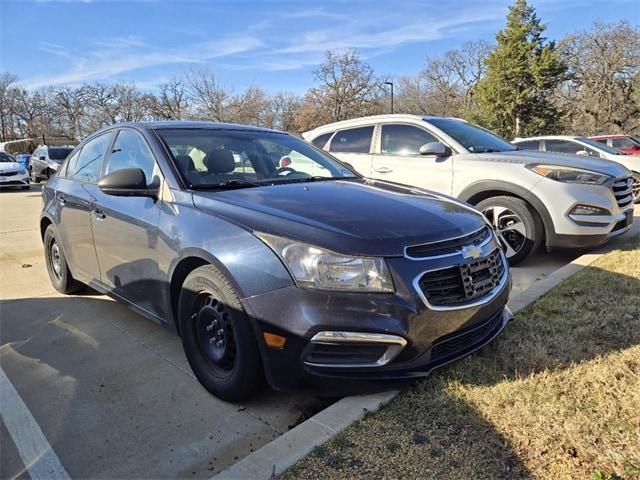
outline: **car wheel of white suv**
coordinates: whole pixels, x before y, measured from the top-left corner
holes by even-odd
[[[505,196],[495,196],[481,201],[476,206],[486,217],[493,227],[510,264],[514,265],[525,259],[529,254],[537,250],[541,245],[544,235],[544,230],[542,222],[537,213],[523,200],[515,197]]]

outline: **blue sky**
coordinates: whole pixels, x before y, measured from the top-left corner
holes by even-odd
[[[503,26],[510,1],[496,0],[394,0],[253,1],[199,0],[166,1],[156,0],[0,0],[0,70],[7,70],[17,75],[24,86],[31,88],[96,81],[133,81],[150,90],[160,82],[193,66],[210,68],[226,87],[239,90],[256,83],[271,92],[284,90],[302,93],[313,84],[313,72],[327,49],[357,48],[378,72],[396,77],[419,72],[428,56],[435,56],[468,40],[493,39],[496,30]],[[589,28],[594,20],[615,21],[625,19],[636,25],[640,23],[640,2],[636,0],[531,0],[538,14],[548,26],[548,38],[560,38],[573,31]]]

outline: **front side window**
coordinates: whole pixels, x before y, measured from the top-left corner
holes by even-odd
[[[331,140],[330,151],[338,153],[369,153],[373,134],[374,126],[368,126],[338,131]]]
[[[382,126],[381,135],[381,154],[406,155],[418,155],[420,152],[420,147],[425,144],[438,141],[433,135],[422,129],[408,125],[391,124]]]
[[[155,158],[149,148],[144,139],[137,132],[127,129],[123,129],[118,132],[106,165],[105,174],[118,170],[128,168],[138,168],[143,170],[148,183],[151,183],[154,174],[155,162]]]
[[[455,140],[470,152],[475,153],[504,152],[518,150],[515,146],[492,133],[478,126],[470,124],[461,120],[450,118],[429,118],[428,123],[434,126]]]
[[[312,140],[313,146],[314,145],[319,148],[323,148],[333,133],[334,132],[330,132],[319,136],[316,138]]]
[[[238,188],[288,183],[358,177],[343,165],[304,142],[290,135],[277,133],[234,130],[194,129],[157,129],[156,131],[171,152],[176,166],[190,188],[202,189],[213,188]]]
[[[611,146],[618,149],[623,148],[631,148],[638,147],[638,145],[629,138],[615,138],[611,140]]]
[[[112,137],[112,133],[107,133],[95,138],[90,141],[83,146],[77,158],[73,164],[70,162],[66,173],[68,177],[81,181],[93,183],[97,181],[101,167],[103,158],[108,145]]]
[[[546,152],[553,152],[569,154],[576,154],[580,152],[586,151],[589,156],[599,157],[599,153],[585,146],[578,143],[564,140],[546,140],[545,142]]]
[[[529,150],[538,151],[539,149],[539,141],[535,140],[537,141],[526,141],[518,142],[516,143],[517,147],[518,147],[525,150]]]

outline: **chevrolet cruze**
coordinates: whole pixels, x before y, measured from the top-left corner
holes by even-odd
[[[69,294],[88,284],[178,332],[194,373],[207,390],[228,401],[249,397],[265,378],[275,389],[318,388],[419,377],[488,343],[503,329],[511,316],[506,306],[510,285],[508,265],[493,231],[479,212],[449,197],[388,182],[363,178],[328,154],[285,133],[243,126],[192,122],[155,122],[114,125],[95,133],[79,144],[43,189],[44,204],[40,222],[47,268],[55,289]]]

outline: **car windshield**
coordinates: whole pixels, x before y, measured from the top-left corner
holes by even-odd
[[[591,139],[584,137],[578,137],[577,139],[582,143],[594,148],[594,149],[615,155],[627,155],[627,154],[616,149]]]
[[[492,133],[478,126],[467,123],[461,120],[446,118],[434,118],[427,121],[444,132],[458,142],[470,152],[477,153],[500,152],[519,150],[515,146]]]
[[[157,129],[156,131],[171,152],[178,169],[191,188],[204,189],[238,188],[286,183],[327,180],[339,178],[353,178],[358,176],[341,163],[304,142],[290,135],[274,132],[231,130],[200,128],[182,129]]]
[[[13,162],[15,161],[13,157],[9,154],[4,152],[0,152],[0,162],[4,163],[8,163]]]
[[[71,148],[67,148],[57,147],[55,148],[49,148],[48,151],[49,158],[53,160],[64,160],[73,149]]]

